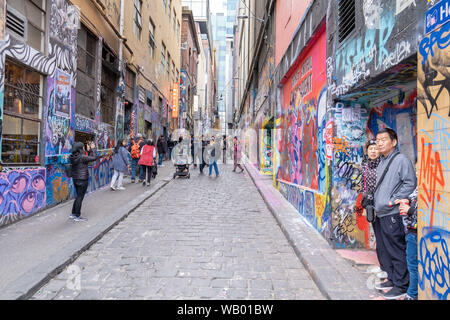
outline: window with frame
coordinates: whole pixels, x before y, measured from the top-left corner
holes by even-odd
[[[77,69],[77,75],[78,79],[76,87],[76,112],[91,119],[95,119],[96,109],[94,100],[95,92],[96,48],[97,39],[83,24],[78,32]]]
[[[149,25],[149,52],[151,57],[154,58],[155,40],[154,36],[155,26],[151,19],[150,18]]]
[[[174,10],[173,17],[173,23],[172,23],[174,34],[176,30],[176,14]]]
[[[7,0],[8,11],[6,18],[6,29],[16,35],[25,39],[28,45],[39,51],[44,52],[45,46],[45,24],[46,4],[46,0]],[[14,11],[25,17],[24,22]]]
[[[4,106],[2,137],[2,153],[1,158],[3,163],[16,164],[38,164],[41,126],[42,122],[41,118],[43,101],[43,87],[44,77],[39,73],[35,71],[7,59],[5,63]]]
[[[167,67],[166,72],[168,76],[170,73],[170,69],[171,57],[169,52],[168,54]]]
[[[114,125],[115,115],[115,90],[117,86],[118,80],[118,71],[115,65],[116,59],[111,50],[104,46],[102,49],[102,56],[103,60],[102,64],[101,85],[101,103],[100,107],[101,117],[101,121],[110,125]]]
[[[176,70],[174,61],[172,61],[172,82],[175,83],[175,70]]]
[[[137,39],[141,39],[142,23],[142,13],[141,15],[142,7],[142,1],[140,0],[134,0],[134,9],[135,13],[134,18],[134,34],[139,38]]]
[[[164,12],[167,13],[167,0],[163,0],[163,2]]]
[[[162,43],[161,52],[161,62],[162,70],[165,71],[166,69],[166,47],[164,43]]]

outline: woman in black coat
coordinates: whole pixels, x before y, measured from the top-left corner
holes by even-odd
[[[75,142],[72,149],[72,153],[70,157],[70,161],[72,166],[72,175],[74,186],[76,190],[76,198],[73,204],[72,213],[69,217],[75,221],[86,221],[87,219],[81,216],[81,209],[82,203],[88,187],[89,172],[88,167],[89,163],[94,161],[100,158],[96,156],[95,144],[92,142],[87,145],[87,149],[88,155],[86,155],[83,143],[79,142]]]

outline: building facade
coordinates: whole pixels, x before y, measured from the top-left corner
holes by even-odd
[[[418,231],[419,299],[448,299],[449,283],[446,271],[450,257],[447,249],[449,241],[449,181],[448,168],[449,96],[446,57],[448,46],[448,1],[390,1],[317,0],[302,2],[278,0],[271,17],[276,17],[274,72],[269,68],[270,80],[269,101],[274,101],[271,163],[274,185],[285,198],[295,207],[305,222],[320,233],[335,248],[352,248],[375,249],[376,241],[372,227],[363,215],[356,214],[355,205],[361,195],[364,176],[361,167],[366,140],[374,138],[381,129],[388,127],[398,131],[398,150],[408,156],[416,168],[419,194]],[[244,22],[240,22],[237,34],[237,66],[240,76],[237,94],[240,107],[235,122],[242,130],[242,137],[248,162],[265,172],[261,150],[266,150],[261,142],[264,133],[259,136],[264,105],[265,87],[263,83],[264,65],[268,59],[257,49],[252,51],[251,32],[245,30]],[[260,150],[252,150],[250,140],[261,146]],[[258,69],[258,82],[251,74]],[[288,10],[289,6],[299,6],[294,10]],[[252,59],[256,59],[260,62],[251,64]]]
[[[198,41],[197,28],[192,12],[188,7],[183,7],[182,16],[182,25],[181,40],[182,44],[181,49],[181,58],[180,91],[180,95],[181,99],[180,104],[180,112],[182,116],[180,120],[180,128],[184,128],[193,134],[194,132],[194,100],[196,100],[197,105],[196,106],[198,109],[198,97],[194,99],[197,94],[197,83],[198,57],[201,49]]]
[[[68,163],[73,143],[95,141],[100,158],[90,167],[89,192],[93,192],[109,184],[112,174],[111,152],[118,140],[139,132],[153,138],[160,134],[170,132],[171,85],[178,82],[180,66],[181,1],[119,0],[86,1],[76,0],[71,1],[59,0],[24,1],[0,0],[0,137],[2,171],[0,175],[0,227],[67,200],[74,196],[73,180],[67,176],[64,164]],[[130,16],[134,19],[124,19]]]

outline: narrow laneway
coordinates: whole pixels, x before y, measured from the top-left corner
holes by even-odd
[[[230,167],[220,166],[221,174],[219,178],[198,175],[198,171],[192,170],[191,179],[176,179],[147,201],[82,255],[77,260],[34,295],[33,299],[324,299],[309,274],[305,270],[260,196],[247,174],[233,174]]]

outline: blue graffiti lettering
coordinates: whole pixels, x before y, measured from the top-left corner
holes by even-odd
[[[419,52],[423,58],[422,64],[425,64],[430,54],[434,58],[434,52],[433,48],[436,43],[438,47],[441,50],[446,48],[450,43],[450,23],[448,23],[440,29],[431,33],[429,36],[423,38],[419,45]]]
[[[420,241],[418,262],[419,266],[419,285],[421,290],[425,290],[427,282],[434,296],[441,300],[447,300],[450,292],[450,258],[448,248],[448,240],[450,237],[450,232],[448,231],[436,228],[424,228],[422,234]]]

